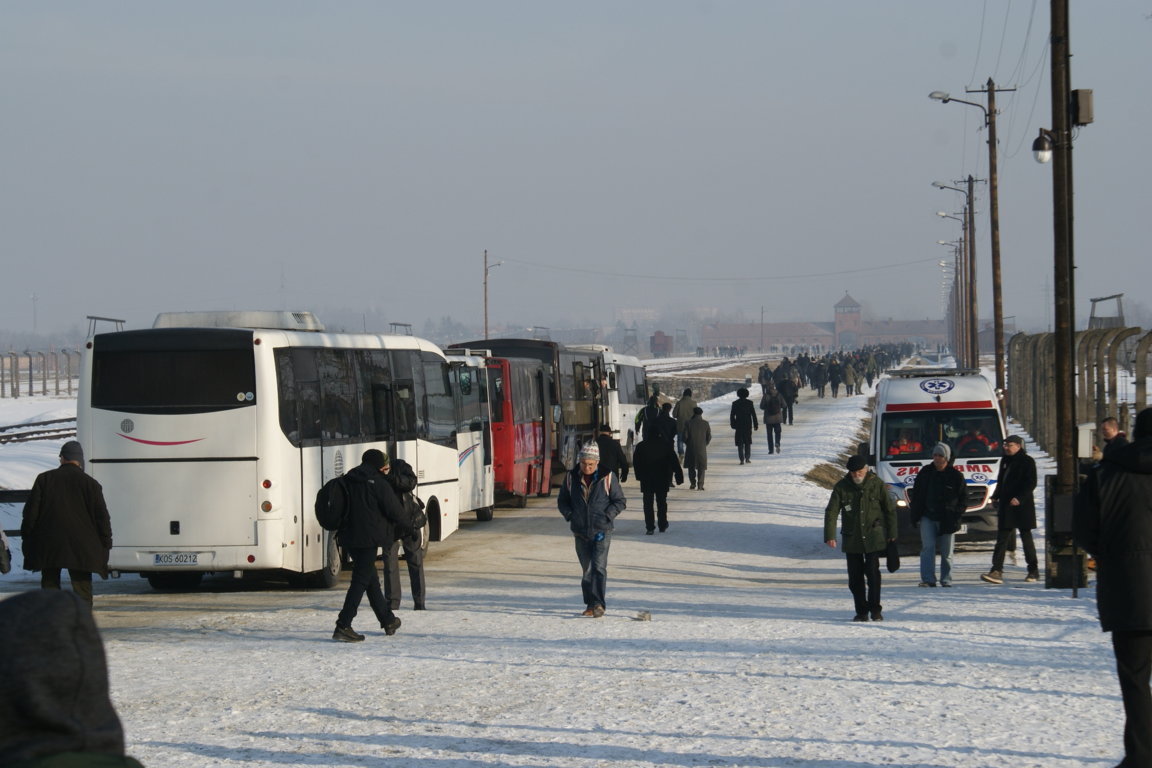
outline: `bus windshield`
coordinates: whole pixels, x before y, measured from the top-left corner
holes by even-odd
[[[96,336],[93,345],[90,406],[94,408],[123,412],[165,414],[211,412],[255,405],[255,366],[250,332],[202,330],[197,333],[149,331],[150,337],[134,331]]]
[[[1000,456],[1003,437],[998,416],[995,410],[928,411],[883,416],[883,428],[880,445],[884,447],[882,457],[888,460],[911,459],[927,460],[931,458],[931,451],[938,442],[947,443],[956,459]]]

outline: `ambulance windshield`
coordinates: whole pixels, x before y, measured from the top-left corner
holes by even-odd
[[[940,441],[948,444],[956,460],[1000,456],[1003,437],[998,416],[994,409],[982,410],[930,411],[884,415],[882,423],[881,445],[885,447],[883,458],[889,460],[912,459],[930,460],[933,447]]]

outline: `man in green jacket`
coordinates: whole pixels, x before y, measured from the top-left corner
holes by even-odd
[[[897,535],[897,514],[885,485],[874,473],[869,472],[864,457],[855,454],[847,462],[847,474],[834,487],[825,511],[824,540],[828,547],[837,548],[836,529],[838,517],[842,517],[841,532],[843,538],[842,549],[846,556],[850,590],[854,599],[856,611],[853,622],[882,621],[880,557]]]

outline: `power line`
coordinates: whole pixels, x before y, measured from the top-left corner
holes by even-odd
[[[605,270],[541,264],[512,258],[504,257],[503,261],[539,269],[585,274],[601,277],[626,278],[698,283],[704,282],[737,283],[824,278],[850,274],[869,273],[890,269],[895,269],[928,262],[936,263],[938,258],[917,259],[912,261],[851,269],[844,269],[827,272],[790,275],[753,276],[745,275],[726,277],[690,276],[609,272]]]

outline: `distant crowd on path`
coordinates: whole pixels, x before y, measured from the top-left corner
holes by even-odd
[[[784,381],[790,382],[789,389],[794,385],[797,392],[805,386],[811,387],[821,399],[830,391],[833,398],[838,397],[842,384],[846,396],[864,394],[865,387],[871,388],[883,372],[914,351],[911,345],[884,344],[865,347],[858,350],[831,352],[818,357],[804,353],[791,360],[785,356],[774,370],[768,363],[761,366],[757,379],[765,391],[771,387],[780,391],[783,396],[795,399],[796,395],[781,390]]]

